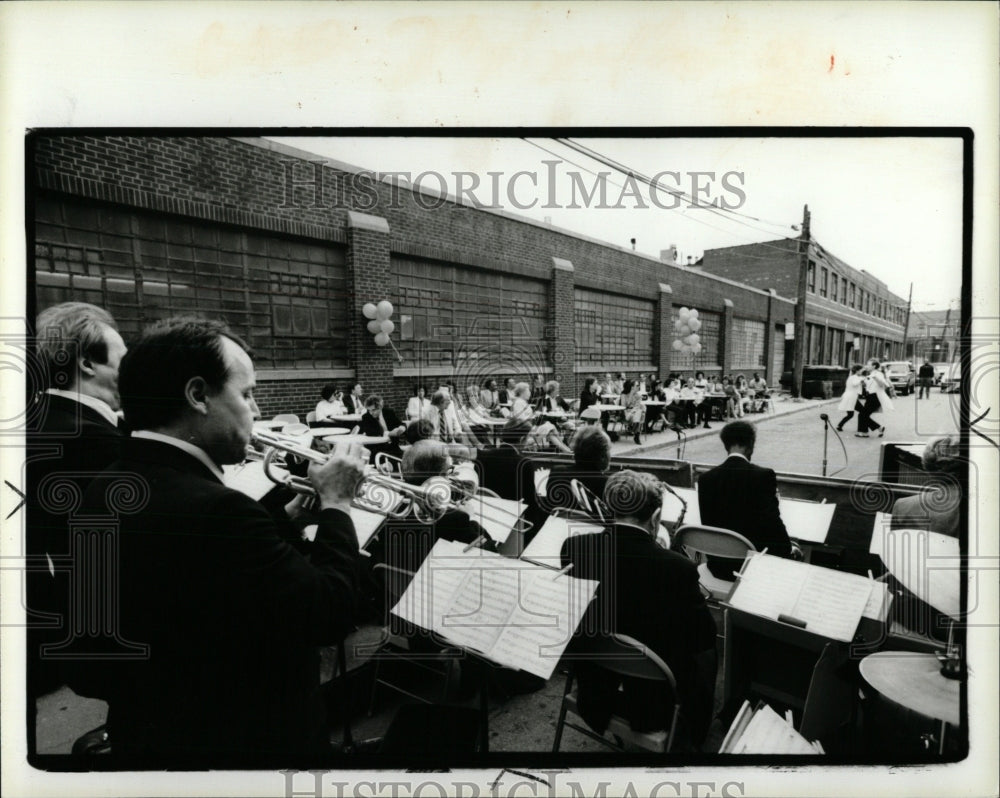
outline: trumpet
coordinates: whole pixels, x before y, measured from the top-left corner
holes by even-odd
[[[392,519],[401,520],[411,516],[421,524],[432,524],[450,510],[466,509],[463,505],[475,498],[492,495],[490,491],[470,489],[464,480],[453,476],[433,476],[419,485],[414,485],[384,472],[399,464],[397,459],[386,455],[376,458],[376,467],[369,470],[358,484],[352,505],[360,509],[384,515]],[[281,435],[266,431],[256,431],[252,437],[253,442],[265,448],[264,453],[248,448],[248,460],[262,460],[265,474],[275,484],[287,487],[303,495],[315,497],[316,491],[309,480],[277,469],[284,469],[283,456],[290,455],[318,463],[326,463],[328,456]],[[517,522],[520,516],[498,507],[492,507],[494,512],[511,516],[511,525]]]

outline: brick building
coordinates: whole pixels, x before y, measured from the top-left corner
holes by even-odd
[[[960,356],[959,346],[961,333],[961,314],[958,309],[950,310],[911,312],[907,344],[907,357],[921,360],[926,357],[933,362],[951,362]]]
[[[891,293],[883,282],[864,271],[853,268],[812,240],[809,246],[806,313],[805,364],[846,366],[873,357],[884,360],[903,358],[903,336],[907,301]],[[797,297],[800,270],[799,241],[792,239],[781,240],[706,250],[700,267],[706,272],[760,288],[770,288],[785,296]],[[790,368],[793,354],[790,350],[786,358]]]
[[[567,396],[576,396],[584,376],[606,372],[759,372],[775,383],[785,367],[785,325],[793,320],[795,290],[784,283],[742,284],[726,275],[672,264],[500,211],[479,209],[394,183],[376,182],[360,170],[260,138],[40,135],[29,139],[29,160],[36,180],[28,217],[36,236],[29,254],[29,313],[71,298],[105,306],[117,319],[126,341],[151,321],[183,311],[224,318],[254,348],[262,413],[293,412],[303,415],[315,405],[322,384],[362,382],[366,392],[379,392],[400,411],[415,384],[434,386],[449,378],[461,387],[489,376],[555,376]],[[674,352],[672,320],[683,305],[700,310],[702,351],[697,355]],[[365,302],[392,301],[395,347],[376,347],[361,312]]]

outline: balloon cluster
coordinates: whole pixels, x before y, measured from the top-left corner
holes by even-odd
[[[674,330],[677,336],[672,344],[673,350],[683,353],[692,353],[697,354],[701,352],[702,348],[698,331],[701,327],[701,321],[698,317],[698,310],[681,307],[678,312],[678,317],[674,322]]]
[[[382,300],[377,304],[369,302],[364,305],[362,311],[365,318],[369,320],[367,324],[367,330],[374,335],[374,343],[381,348],[390,344],[390,336],[396,327],[391,317],[394,311],[393,305],[388,300]]]

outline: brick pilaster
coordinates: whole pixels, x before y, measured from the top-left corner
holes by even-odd
[[[654,359],[658,372],[656,376],[662,379],[671,371],[672,343],[673,339],[672,320],[672,302],[673,292],[670,285],[661,282],[658,287],[658,296],[654,322],[654,340],[655,344]]]
[[[720,336],[722,339],[722,374],[727,375],[732,371],[733,325],[733,302],[727,298],[723,298],[723,312],[720,327]]]
[[[550,357],[554,371],[553,378],[560,382],[562,395],[571,399],[578,394],[576,375],[574,370],[575,362],[575,320],[574,316],[575,298],[574,265],[568,260],[552,257],[553,265],[550,299],[549,320],[552,331],[551,353]]]
[[[350,362],[355,368],[356,380],[362,384],[365,396],[378,392],[399,415],[405,408],[405,396],[394,396],[392,372],[396,357],[391,346],[379,347],[374,344],[374,336],[366,330],[367,320],[361,311],[367,302],[377,303],[385,299],[396,304],[390,283],[389,224],[384,218],[348,211],[347,255],[349,334],[348,342]],[[398,325],[392,340],[398,340],[399,316],[394,313],[393,319]]]

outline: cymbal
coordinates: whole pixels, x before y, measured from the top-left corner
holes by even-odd
[[[961,617],[960,594],[960,577],[959,540],[955,538],[926,530],[910,529],[898,529],[882,531],[882,540],[878,551],[888,571],[913,594],[932,607],[956,620]]]
[[[957,726],[960,722],[959,682],[947,679],[940,674],[940,664],[934,654],[896,651],[883,651],[865,657],[858,666],[862,677],[881,694],[898,704],[926,716]]]

